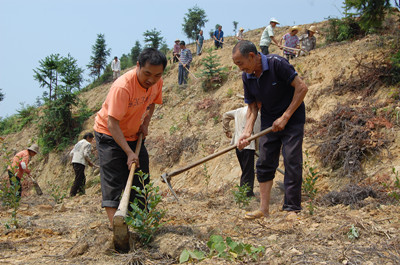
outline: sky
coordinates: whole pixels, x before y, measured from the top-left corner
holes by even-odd
[[[143,33],[147,30],[157,29],[171,49],[176,38],[189,42],[182,30],[185,14],[196,5],[205,10],[208,20],[204,29],[206,39],[210,38],[208,32],[218,24],[222,25],[225,36],[233,35],[233,21],[238,21],[238,28],[243,27],[245,31],[267,26],[271,17],[275,17],[284,26],[291,26],[323,21],[329,17],[342,17],[342,0],[281,0],[277,1],[261,0],[254,0],[249,2],[241,0],[196,0],[150,0],[145,1],[125,0],[0,0],[0,88],[5,95],[4,100],[0,102],[0,117],[6,117],[15,113],[21,107],[20,103],[32,105],[45,91],[33,77],[33,69],[39,68],[39,61],[52,54],[70,55],[77,60],[78,66],[85,70],[84,78],[89,80],[87,67],[92,53],[92,46],[100,33],[105,35],[106,44],[111,50],[110,62],[115,55],[119,57],[123,54],[128,54],[138,39],[143,46]]]

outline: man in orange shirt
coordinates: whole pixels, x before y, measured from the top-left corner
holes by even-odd
[[[38,152],[39,154],[39,148],[37,144],[32,144],[28,149],[18,152],[14,157],[10,166],[8,166],[8,172],[11,186],[16,184],[19,185],[18,193],[18,197],[21,197],[22,189],[21,180],[23,176],[24,173],[30,175],[31,171],[28,169],[28,165],[32,157],[33,158]],[[15,175],[16,179],[16,183],[15,181],[14,184],[12,179]]]
[[[136,68],[126,73],[114,82],[101,109],[97,114],[94,127],[97,148],[100,161],[100,169],[102,193],[102,206],[106,211],[110,222],[112,225],[113,217],[118,207],[121,193],[125,186],[127,181],[132,162],[139,166],[137,170],[141,170],[145,173],[149,174],[149,157],[143,141],[139,155],[138,157],[134,152],[139,134],[148,135],[148,127],[155,108],[155,104],[162,104],[162,91],[163,81],[161,77],[167,64],[167,60],[164,54],[153,48],[148,48],[143,50],[139,56]],[[133,186],[142,187],[136,176],[133,182]],[[132,189],[130,200],[132,203],[136,195],[136,192]],[[146,179],[148,184],[149,178]]]

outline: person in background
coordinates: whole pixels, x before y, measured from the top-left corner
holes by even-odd
[[[150,182],[149,165],[149,158],[147,150],[145,146],[145,139],[142,142],[139,155],[136,155],[134,151],[136,147],[139,134],[143,134],[144,138],[148,135],[148,129],[152,115],[155,109],[155,104],[162,104],[162,89],[163,83],[162,76],[167,64],[167,60],[164,54],[156,49],[152,48],[146,48],[140,53],[135,69],[128,71],[113,83],[105,101],[96,116],[94,128],[96,141],[97,150],[99,155],[102,196],[102,205],[105,209],[111,225],[112,225],[114,215],[117,210],[120,200],[121,194],[125,187],[132,164],[134,163],[138,166],[134,172],[141,170],[145,174],[149,174],[149,178],[145,179],[145,185]],[[133,185],[143,190],[143,185],[136,176],[133,181]],[[143,201],[141,197],[137,196],[136,192],[132,189],[130,200],[132,203],[136,197],[139,201]]]
[[[118,77],[119,79],[121,69],[120,65],[120,61],[119,61],[117,56],[115,56],[113,62],[112,60],[111,68],[113,72],[113,78],[114,82]]]
[[[254,160],[255,152],[258,148],[258,140],[250,142],[250,145],[246,146],[244,149],[240,150],[236,147],[236,155],[240,165],[242,172],[240,183],[241,188],[246,184],[250,188],[246,195],[249,197],[254,196],[254,190],[253,192],[255,175],[254,168]],[[233,110],[229,111],[223,114],[222,121],[224,133],[225,133],[227,137],[232,139],[231,144],[237,145],[239,137],[242,135],[244,127],[246,123],[246,116],[248,107],[246,106]],[[256,120],[252,134],[260,133],[260,117],[258,116]],[[235,127],[234,134],[232,134],[229,124],[231,120],[235,120]]]
[[[203,42],[204,42],[203,30],[200,30],[200,31],[196,38],[197,50],[197,55],[201,55],[202,53]]]
[[[298,36],[295,34],[297,34],[299,30],[298,26],[293,26],[290,30],[290,32],[285,34],[280,41],[280,46],[282,46],[282,41],[286,42],[285,43],[284,46],[291,48],[298,49],[300,48],[299,44],[300,42]],[[283,48],[283,52],[285,56],[288,61],[293,58],[296,57],[297,52],[295,50],[287,49]]]
[[[250,143],[247,140],[251,135],[259,110],[259,102],[261,102],[261,131],[272,126],[272,132],[260,137],[259,151],[259,158],[256,164],[257,176],[260,189],[260,205],[258,210],[246,214],[244,218],[249,219],[261,218],[269,216],[269,205],[272,185],[279,162],[281,149],[284,160],[285,171],[284,180],[285,192],[282,210],[292,212],[301,211],[302,163],[302,146],[304,134],[305,114],[305,106],[303,101],[308,89],[306,85],[289,62],[280,56],[272,54],[267,56],[258,52],[256,46],[250,41],[244,40],[237,43],[232,51],[233,62],[243,71],[242,76],[245,102],[248,106],[246,124],[242,134],[239,138],[237,148],[241,150]]]
[[[180,53],[180,40],[178,39],[176,39],[175,42],[173,49],[173,63],[177,62],[179,61]]]
[[[85,194],[85,187],[86,179],[84,171],[87,164],[92,167],[94,166],[90,158],[92,146],[91,144],[95,136],[91,133],[86,133],[83,137],[83,139],[78,142],[71,151],[69,155],[72,159],[72,164],[75,174],[75,178],[72,186],[70,192],[70,197],[74,197],[77,193],[81,194]]]
[[[222,30],[222,26],[219,26],[217,30],[215,31],[213,35],[214,43],[216,49],[221,48],[221,49],[223,48],[224,36],[224,32]]]
[[[192,54],[190,50],[186,48],[184,40],[180,42],[180,47],[181,53],[178,71],[178,84],[181,85],[186,85],[187,83],[188,76],[191,60],[192,62]]]
[[[28,169],[28,165],[31,160],[35,155],[39,153],[39,146],[36,144],[32,144],[30,147],[25,150],[19,152],[14,156],[12,160],[11,165],[8,166],[8,173],[11,186],[12,185],[17,185],[19,186],[18,191],[18,195],[16,196],[20,199],[21,198],[22,190],[22,185],[21,181],[24,173],[26,173],[29,177],[32,171]],[[12,178],[16,178],[15,180]]]
[[[268,55],[269,53],[269,47],[272,41],[277,45],[278,45],[278,42],[274,36],[274,29],[279,22],[274,18],[271,18],[270,20],[270,24],[265,28],[261,36],[260,43],[261,52],[265,55]]]
[[[307,33],[300,36],[299,39],[301,46],[302,51],[300,51],[300,55],[302,56],[306,55],[306,52],[303,51],[311,52],[309,51],[316,49],[316,38],[313,34],[318,33],[315,26],[310,26],[310,27],[307,31]]]
[[[237,40],[239,41],[244,40],[244,35],[243,37],[244,28],[243,30],[242,26],[236,35]]]

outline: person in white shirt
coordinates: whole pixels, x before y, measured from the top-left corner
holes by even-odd
[[[94,165],[90,159],[90,155],[92,146],[91,143],[95,136],[91,133],[86,133],[83,137],[83,139],[78,142],[74,147],[70,153],[70,157],[72,157],[72,163],[75,173],[75,179],[70,191],[70,197],[76,196],[76,193],[85,194],[85,188],[86,178],[84,172],[86,164],[92,167]]]
[[[244,36],[243,35],[244,29],[241,27],[239,31],[237,33],[236,37],[238,41],[244,40]]]
[[[120,66],[120,61],[119,61],[117,56],[115,56],[113,62],[112,60],[111,68],[113,72],[113,78],[114,82],[118,77],[119,79],[121,69]]]
[[[255,175],[254,168],[254,164],[255,160],[254,157],[256,148],[258,151],[258,140],[252,142],[242,150],[236,149],[236,153],[242,172],[240,182],[240,186],[247,184],[250,189],[247,193],[248,197],[254,196],[254,191],[253,193]],[[236,144],[244,129],[246,122],[246,116],[248,105],[234,110],[229,111],[223,114],[222,122],[223,124],[223,129],[225,133],[228,138],[232,138],[231,144]],[[261,125],[260,118],[261,115],[258,115],[254,127],[253,134],[260,132]],[[232,134],[229,124],[231,120],[235,120],[235,127],[234,134]]]

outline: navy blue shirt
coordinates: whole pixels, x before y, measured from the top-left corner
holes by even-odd
[[[265,55],[261,53],[262,69],[262,75],[258,78],[253,74],[248,74],[243,72],[242,77],[244,85],[244,91],[245,101],[248,105],[254,102],[262,102],[261,113],[261,126],[262,130],[272,126],[273,122],[283,114],[289,106],[293,98],[295,88],[291,84],[297,74],[294,68],[287,60],[280,56],[273,54]],[[301,104],[293,114],[287,124],[290,125],[305,123],[305,106],[303,101]]]

